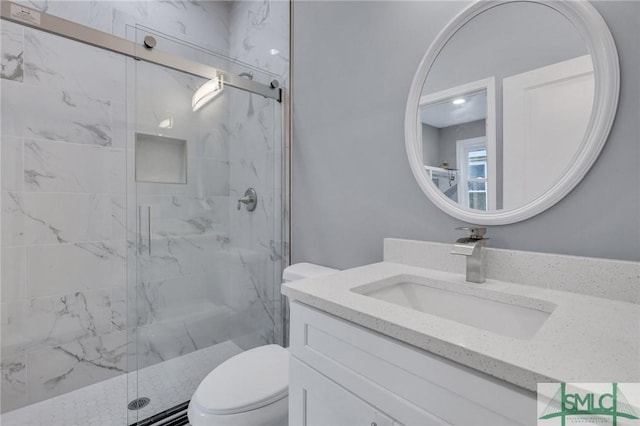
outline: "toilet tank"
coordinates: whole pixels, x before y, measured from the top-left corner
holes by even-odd
[[[283,272],[283,282],[288,282],[327,275],[338,272],[339,270],[323,266],[310,263],[298,263],[286,267]],[[281,304],[284,329],[282,335],[281,342],[284,347],[288,347],[289,341],[289,306],[285,296],[282,296],[282,306]]]
[[[328,275],[339,271],[336,269],[330,268],[323,266],[310,263],[298,263],[286,267],[283,272],[283,282],[289,282],[304,279]]]

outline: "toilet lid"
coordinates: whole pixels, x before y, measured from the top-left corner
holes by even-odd
[[[202,381],[194,394],[192,400],[202,411],[212,414],[232,414],[255,409],[268,405],[288,396],[289,363],[289,351],[278,345],[266,345],[246,351],[231,358],[221,364],[216,368]]]

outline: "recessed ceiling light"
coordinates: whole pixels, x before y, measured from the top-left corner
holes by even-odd
[[[463,98],[459,98],[452,101],[454,102],[451,102],[455,105],[460,105],[465,103],[467,101]]]
[[[279,50],[274,48],[275,49],[270,49],[270,54],[274,56],[279,54]]]
[[[169,118],[162,120],[158,125],[159,128],[171,129],[173,126],[173,117],[169,117]]]

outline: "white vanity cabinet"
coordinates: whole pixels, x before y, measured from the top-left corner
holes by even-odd
[[[291,387],[295,389],[295,393],[290,393],[290,398],[295,399],[295,410],[290,415],[290,424],[297,424],[311,426],[344,425],[364,425],[391,426],[398,425],[392,419],[360,398],[294,357],[291,361],[291,377],[295,378],[295,383]]]
[[[300,303],[293,301],[291,305],[291,317],[290,350],[292,355],[290,371],[289,425],[327,426],[472,425],[476,426],[523,425],[536,425],[536,401],[535,394],[447,360]]]

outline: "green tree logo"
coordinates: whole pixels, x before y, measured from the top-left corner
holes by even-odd
[[[561,383],[559,388],[539,418],[541,420],[561,417],[561,425],[565,426],[567,417],[574,416],[588,416],[611,417],[613,426],[617,426],[617,422],[618,418],[634,419],[639,419],[633,408],[619,388],[617,383],[612,383],[612,389],[611,393],[580,392],[567,393],[566,383]]]

